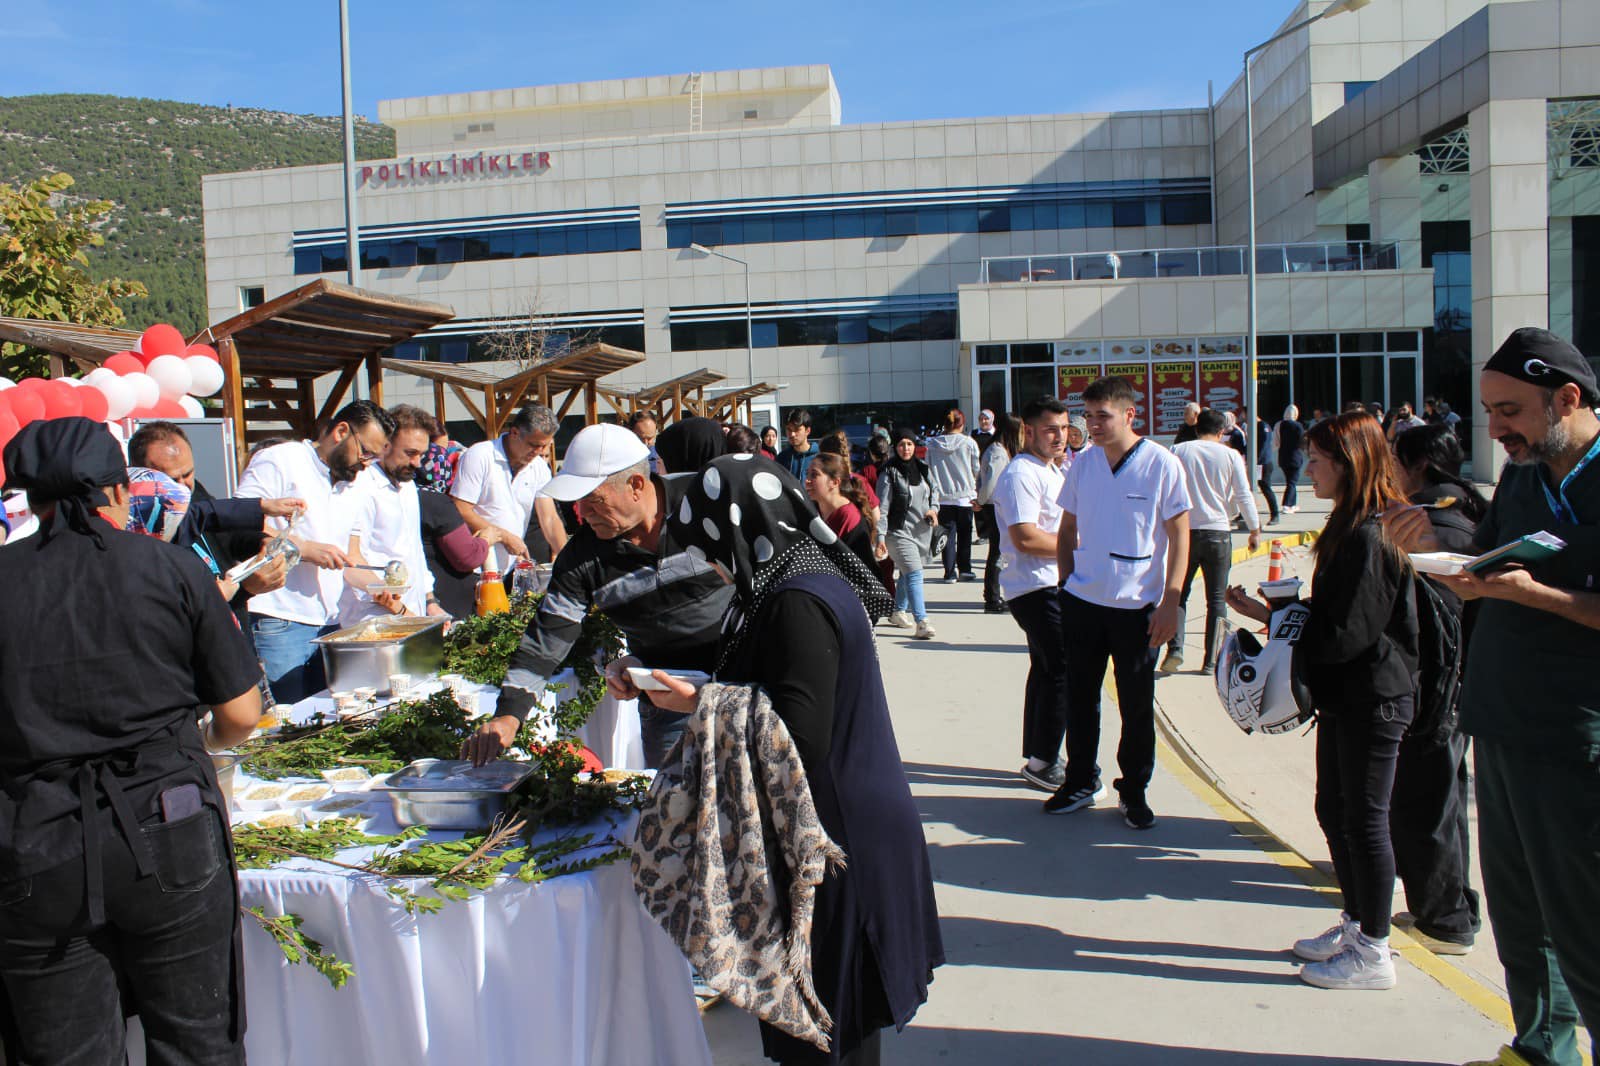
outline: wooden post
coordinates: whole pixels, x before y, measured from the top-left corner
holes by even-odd
[[[442,428],[446,424],[446,402],[445,385],[441,382],[435,380],[432,384],[434,398],[436,418]]]
[[[586,425],[595,425],[598,421],[598,388],[595,380],[591,379],[584,384],[585,416]]]
[[[223,392],[224,416],[233,423],[235,446],[236,476],[241,475],[247,463],[249,446],[246,437],[246,427],[242,377],[236,345],[231,337],[225,337],[218,344],[218,353],[225,376]]]
[[[490,386],[484,389],[486,432],[490,440],[494,439],[500,435],[502,421],[498,407],[498,397],[494,388]]]
[[[369,397],[378,406],[383,407],[383,371],[379,353],[375,352],[365,358],[367,374]]]

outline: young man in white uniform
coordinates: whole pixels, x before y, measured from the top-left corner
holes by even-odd
[[[486,564],[505,576],[514,557],[528,558],[529,550],[524,538],[532,516],[537,515],[541,529],[555,556],[567,542],[565,530],[553,500],[537,496],[553,474],[543,455],[553,440],[559,424],[551,409],[532,402],[520,410],[499,438],[474,444],[461,456],[451,494],[463,519],[474,533],[492,526],[504,531]]]
[[[1207,608],[1202,673],[1210,673],[1226,628],[1226,593],[1232,558],[1232,523],[1235,515],[1242,516],[1249,531],[1248,546],[1252,552],[1259,546],[1261,523],[1242,455],[1221,441],[1226,421],[1221,412],[1206,408],[1197,414],[1193,439],[1176,445],[1173,452],[1183,466],[1191,505],[1188,563],[1182,585],[1177,628],[1159,672],[1171,673],[1181,669],[1186,608],[1196,572],[1203,571]]]
[[[993,499],[1001,556],[1000,589],[1010,613],[1026,635],[1030,662],[1024,700],[1022,777],[1030,786],[1053,792],[1065,781],[1060,755],[1067,724],[1067,649],[1062,619],[1056,555],[1061,510],[1057,501],[1064,479],[1061,463],[1066,446],[1067,407],[1058,400],[1048,398],[1030,402],[1022,411],[1023,449],[1007,466],[996,482]]]
[[[1097,762],[1100,737],[1100,691],[1108,659],[1113,663],[1122,727],[1117,757],[1122,776],[1116,782],[1125,819],[1132,829],[1149,829],[1156,822],[1145,798],[1155,761],[1154,674],[1157,650],[1176,633],[1181,581],[1187,567],[1189,502],[1182,466],[1172,453],[1134,432],[1137,392],[1125,377],[1101,377],[1082,393],[1090,437],[1097,447],[1080,456],[1068,470],[1059,500],[1063,511],[1058,537],[1058,566],[1062,581],[1062,616],[1068,635],[1068,760],[1063,784],[1045,804],[1046,813],[1067,813],[1091,806],[1103,792]]]
[[[253,457],[239,483],[237,496],[267,499],[295,497],[306,501],[307,509],[296,521],[293,537],[301,551],[301,562],[291,570],[283,586],[249,600],[252,635],[276,701],[292,704],[326,687],[320,649],[310,641],[337,628],[339,601],[346,585],[340,572],[348,562],[351,517],[347,489],[363,468],[386,450],[394,423],[386,411],[369,401],[360,399],[339,410],[329,428],[315,441],[293,441],[267,448]],[[287,523],[275,519],[268,522],[281,530]]]
[[[351,490],[352,528],[348,553],[352,562],[377,566],[399,561],[407,571],[404,592],[369,594],[368,587],[384,582],[384,575],[372,570],[346,569],[346,587],[341,598],[339,624],[346,627],[366,618],[404,615],[445,614],[433,596],[434,578],[423,550],[419,493],[414,478],[428,451],[431,420],[425,412],[408,404],[389,409],[396,427],[384,455],[358,475]]]

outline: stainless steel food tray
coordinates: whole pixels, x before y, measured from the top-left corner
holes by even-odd
[[[396,821],[402,826],[423,825],[434,828],[467,830],[488,828],[505,810],[508,797],[533,770],[532,764],[501,760],[474,769],[470,761],[423,759],[410,764],[372,789],[388,794]]]
[[[438,617],[398,617],[390,620],[370,619],[314,640],[323,656],[328,687],[332,691],[371,687],[381,694],[390,694],[388,678],[399,673],[417,678],[430,677],[444,665],[443,627],[448,619]],[[364,634],[369,634],[379,639],[353,639]]]

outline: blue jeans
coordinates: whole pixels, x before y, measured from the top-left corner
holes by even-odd
[[[257,651],[274,698],[278,703],[293,704],[326,688],[324,665],[320,648],[311,642],[317,637],[336,631],[337,624],[315,625],[285,620],[270,616],[251,614],[251,629]]]
[[[895,588],[895,608],[899,611],[910,611],[917,622],[925,622],[927,615],[923,591],[924,573],[921,569],[910,573],[901,573]]]

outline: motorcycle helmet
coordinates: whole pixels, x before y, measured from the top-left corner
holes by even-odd
[[[1310,693],[1297,666],[1296,647],[1311,609],[1298,601],[1274,611],[1269,622],[1267,643],[1263,646],[1252,633],[1237,628],[1226,638],[1213,675],[1220,700],[1232,719],[1244,732],[1274,734],[1293,731],[1312,718],[1314,710]]]

